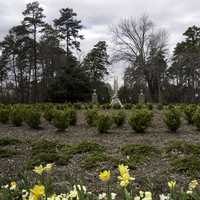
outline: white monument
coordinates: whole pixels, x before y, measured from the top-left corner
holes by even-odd
[[[92,98],[92,102],[93,104],[97,104],[98,102],[98,98],[96,93],[96,89],[93,90]]]
[[[118,97],[118,77],[115,77],[114,80],[114,94],[112,98],[111,104],[112,106],[118,104],[122,107],[123,107],[123,106],[119,98]]]

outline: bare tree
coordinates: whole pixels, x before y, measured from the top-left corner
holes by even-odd
[[[128,19],[124,19],[117,25],[111,28],[111,30],[113,34],[113,41],[115,45],[115,51],[114,49],[113,59],[114,61],[118,61],[122,60],[134,63],[138,58],[139,56],[141,60],[141,64],[144,64],[146,56],[148,55],[149,47],[149,42],[152,35],[153,29],[153,24],[151,20],[149,20],[149,17],[144,15],[139,20],[135,20],[132,18]]]
[[[141,85],[147,84],[149,88],[151,88],[152,82],[152,77],[159,76],[154,74],[158,72],[159,65],[155,66],[155,61],[154,57],[158,56],[160,54],[165,54],[166,50],[167,38],[167,33],[163,30],[159,30],[155,31],[153,23],[148,16],[144,15],[137,20],[131,18],[122,20],[119,24],[111,28],[113,35],[114,48],[112,60],[115,61],[125,61],[129,63],[131,67],[130,67],[125,75],[131,80],[135,79],[135,75],[137,74],[137,80],[142,80]],[[150,61],[154,61],[154,63],[150,63]],[[130,78],[131,74],[134,76]],[[132,69],[132,74],[130,72]],[[160,82],[160,80],[156,82]]]

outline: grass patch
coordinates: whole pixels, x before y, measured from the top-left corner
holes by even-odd
[[[14,138],[6,137],[5,138],[1,138],[0,141],[0,146],[15,145],[22,143],[20,140]]]
[[[17,154],[16,151],[8,149],[0,148],[0,158],[8,158],[12,157]]]
[[[200,157],[198,157],[194,155],[188,155],[190,156],[179,157],[181,158],[176,158],[172,159],[171,164],[173,172],[174,171],[178,171],[176,172],[182,173],[188,176],[194,177],[199,176],[200,168]]]
[[[184,141],[174,141],[170,143],[169,144],[165,149],[165,153],[169,155],[170,156],[178,155],[183,154],[191,154],[200,155],[200,144],[191,144]]]
[[[52,163],[52,162],[58,165],[66,165],[73,156],[77,154],[90,153],[99,153],[104,151],[104,147],[96,143],[88,142],[83,142],[79,144],[71,145],[63,145],[56,142],[46,141],[48,140],[43,140],[36,143],[32,144],[32,151],[31,158],[28,162],[28,168],[32,168],[37,165],[42,164]]]
[[[200,169],[200,144],[191,144],[184,141],[175,141],[171,143],[165,148],[165,153],[168,158],[169,158],[172,169],[170,170],[180,173],[184,174],[191,177],[199,175]]]
[[[140,164],[150,160],[152,157],[160,155],[160,152],[156,147],[148,145],[140,144],[128,144],[130,145],[126,145],[121,148],[122,155],[129,157],[126,162],[126,163],[130,168],[134,169]]]

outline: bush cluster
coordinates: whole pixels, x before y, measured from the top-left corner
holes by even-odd
[[[101,133],[107,133],[109,129],[110,129],[112,125],[112,121],[109,115],[105,114],[99,114],[97,118],[96,124],[98,132]]]
[[[112,117],[113,121],[117,127],[120,127],[124,124],[126,116],[124,112],[125,111],[120,111],[118,112],[114,112],[112,115]]]
[[[30,128],[37,129],[38,129],[41,123],[41,114],[38,110],[34,109],[30,109],[26,111],[26,120],[25,120],[27,124]]]
[[[14,107],[11,109],[10,116],[10,120],[14,126],[20,126],[22,125],[24,116],[23,117],[24,113],[21,107]]]
[[[183,110],[184,110],[185,118],[187,120],[188,124],[193,124],[193,116],[197,108],[197,105],[193,104],[185,106]]]
[[[53,120],[53,124],[59,131],[63,131],[69,127],[70,120],[69,113],[70,112],[64,111],[56,110],[58,111],[55,111]]]
[[[98,116],[98,111],[95,109],[90,109],[86,111],[85,115],[87,124],[91,127],[93,127],[97,124],[96,123]]]
[[[152,116],[153,116],[151,111],[147,109],[143,108],[139,109],[137,109],[133,110],[128,121],[129,121],[129,123],[133,130],[138,133],[144,133],[145,131],[149,126],[151,122],[152,118]]]
[[[170,106],[169,108],[164,111],[164,121],[170,131],[175,132],[176,132],[179,127],[180,127],[181,123],[181,114],[179,110],[177,109],[179,108],[173,107]]]

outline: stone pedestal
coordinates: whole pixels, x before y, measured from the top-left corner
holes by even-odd
[[[140,104],[144,104],[145,102],[145,97],[142,89],[141,88],[140,93],[138,99],[138,103]]]
[[[98,97],[96,93],[96,89],[93,90],[92,98],[92,102],[93,104],[97,104],[98,102]]]

